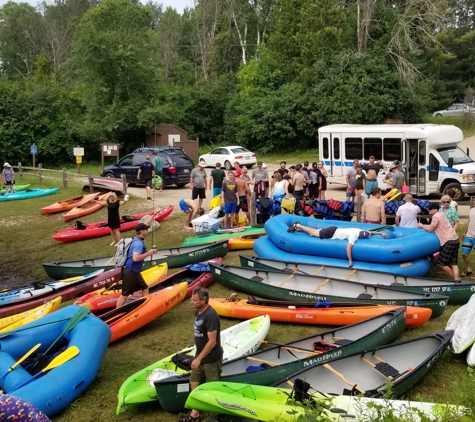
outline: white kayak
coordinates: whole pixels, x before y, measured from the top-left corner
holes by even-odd
[[[95,277],[105,271],[101,269],[80,277],[76,277],[55,281],[43,283],[38,282],[32,285],[16,289],[5,290],[0,293],[0,306],[16,301],[35,297],[47,294],[51,292],[57,291],[64,287],[68,287],[75,284],[78,284]]]
[[[446,330],[454,330],[454,334],[451,340],[449,348],[454,353],[458,354],[463,352],[469,348],[475,341],[475,324],[473,324],[475,317],[475,295],[472,295],[468,303],[458,308],[450,317],[446,326]]]

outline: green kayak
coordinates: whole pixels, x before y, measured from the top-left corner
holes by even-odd
[[[13,185],[14,191],[14,192],[27,190],[32,185],[28,184],[25,184],[27,185]],[[6,192],[5,187],[3,187],[2,186],[1,191],[2,194]]]
[[[259,234],[265,233],[265,229],[260,227],[250,227],[242,231],[233,233],[227,232],[219,232],[212,234],[200,236],[192,237],[185,239],[183,246],[190,246],[201,245],[226,239],[248,235]]]

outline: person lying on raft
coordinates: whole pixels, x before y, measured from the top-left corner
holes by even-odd
[[[348,239],[347,253],[350,269],[353,265],[352,256],[352,247],[358,239],[366,239],[374,235],[381,235],[386,239],[388,234],[380,232],[371,232],[355,228],[338,228],[335,226],[331,226],[321,229],[315,229],[301,225],[298,221],[289,227],[287,231],[289,232],[302,231],[313,237],[318,237],[322,239]]]

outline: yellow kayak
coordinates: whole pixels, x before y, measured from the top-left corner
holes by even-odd
[[[4,332],[12,330],[22,326],[39,319],[55,311],[59,308],[62,299],[60,295],[54,299],[42,305],[30,310],[14,315],[6,317],[0,319],[0,332]]]

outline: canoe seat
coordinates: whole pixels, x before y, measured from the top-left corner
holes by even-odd
[[[257,282],[261,282],[265,279],[259,276],[254,276],[249,279],[252,281]]]
[[[392,380],[395,378],[400,376],[401,374],[398,370],[388,363],[382,360],[374,354],[373,353],[373,357],[374,357],[380,361],[376,364],[373,363],[363,356],[360,356],[362,360],[367,363],[382,374]]]
[[[335,344],[339,346],[343,346],[352,343],[354,340],[340,338],[336,340],[335,339],[334,344]]]

